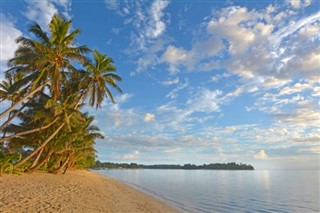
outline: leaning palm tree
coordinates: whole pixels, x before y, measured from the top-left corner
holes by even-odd
[[[40,94],[46,94],[48,98],[44,108],[62,108],[59,113],[55,113],[51,116],[52,122],[40,122],[31,129],[27,128],[22,132],[15,132],[14,135],[10,135],[10,140],[18,141],[22,138],[33,138],[25,136],[29,134],[34,135],[35,132],[46,135],[45,139],[36,142],[31,153],[22,160],[16,163],[14,167],[19,167],[37,155],[36,160],[31,167],[35,168],[39,165],[37,161],[46,162],[50,159],[53,150],[47,149],[50,142],[60,137],[60,133],[70,129],[69,122],[77,112],[88,96],[89,98],[89,105],[93,107],[100,108],[104,98],[110,98],[113,103],[114,101],[110,88],[113,88],[119,92],[122,92],[118,86],[116,81],[121,81],[121,77],[116,74],[112,59],[102,54],[97,51],[93,51],[93,62],[89,63],[84,54],[90,50],[85,46],[74,46],[75,37],[80,33],[78,29],[70,32],[71,21],[64,20],[60,15],[55,15],[49,25],[49,34],[43,31],[39,25],[35,23],[30,27],[30,32],[34,34],[36,39],[34,40],[22,37],[18,39],[19,47],[15,54],[15,57],[9,61],[10,68],[7,72],[14,73],[23,73],[25,78],[17,82],[10,88],[11,92],[16,91],[22,88],[26,89],[26,95],[7,110],[0,114],[0,118],[9,113],[22,103],[27,102],[30,98]],[[81,72],[74,67],[74,60],[85,66],[86,70]],[[47,157],[42,160],[41,153],[45,153]],[[45,88],[49,89],[49,93],[45,92]],[[73,156],[67,156],[68,161]]]
[[[54,100],[57,100],[60,93],[61,84],[64,80],[64,73],[68,71],[76,71],[76,69],[71,62],[77,61],[82,64],[86,63],[86,57],[83,55],[90,50],[85,46],[74,46],[76,36],[80,33],[79,29],[69,32],[71,27],[71,20],[67,20],[57,14],[53,16],[53,17],[49,25],[49,35],[41,28],[39,24],[35,23],[31,26],[29,30],[35,37],[35,39],[21,37],[16,40],[19,46],[15,53],[15,57],[8,61],[8,66],[11,68],[6,72],[16,72],[25,74],[26,76],[23,80],[16,82],[11,92],[23,86],[27,88],[28,90],[23,98],[18,101],[11,107],[0,114],[0,118],[9,113],[23,102],[44,89],[45,85],[50,85],[50,92]]]
[[[68,105],[69,102],[69,108],[77,111],[79,107],[89,94],[90,93],[89,105],[98,108],[100,107],[104,97],[110,98],[113,103],[114,99],[110,89],[107,87],[110,86],[116,90],[121,93],[121,89],[118,87],[117,82],[122,80],[121,77],[116,74],[116,70],[114,65],[112,59],[102,54],[97,51],[93,51],[94,62],[86,64],[86,71],[82,72],[77,75],[69,75],[76,79],[69,79],[70,84],[66,85],[64,88],[61,98],[68,101],[64,104]],[[31,153],[25,158],[21,161],[16,164],[15,167],[19,167],[29,160],[38,153],[46,146],[48,145],[50,141],[56,137],[61,130],[66,126],[74,113],[75,112],[70,111],[70,113],[66,113],[63,121],[48,138]],[[81,92],[77,100],[75,102],[76,95],[74,95],[75,84],[77,83]],[[71,156],[67,156],[68,162]]]
[[[15,104],[15,102],[17,102],[25,92],[25,90],[18,90],[13,93],[10,92],[11,88],[13,85],[14,84],[22,79],[23,79],[23,75],[19,73],[14,75],[10,73],[6,73],[5,75],[5,79],[0,83],[0,103],[3,101],[9,101],[11,102],[11,106]],[[14,113],[10,112],[6,121],[0,126],[0,130],[1,130],[7,126],[13,119],[13,118],[21,112],[26,106],[26,104],[22,104],[22,105],[19,110],[18,110]],[[4,135],[3,138],[5,136],[5,132],[4,131]]]

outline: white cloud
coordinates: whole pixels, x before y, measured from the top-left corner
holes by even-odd
[[[72,4],[71,0],[53,0],[51,1],[57,4],[57,5],[63,7],[66,12],[71,10],[71,6]]]
[[[236,89],[235,90],[228,93],[223,96],[222,100],[224,101],[228,101],[233,98],[236,97],[240,96],[241,94],[245,92],[245,91],[244,87],[240,87]]]
[[[229,73],[224,73],[222,74],[217,74],[211,77],[211,81],[215,83],[216,83],[220,81],[220,79],[225,78],[227,78],[231,76],[231,74]]]
[[[26,0],[27,4],[28,4],[27,9],[27,10],[24,14],[29,20],[34,21],[35,21],[40,24],[41,27],[46,28],[47,26],[50,22],[54,14],[58,13],[59,12],[63,14],[66,18],[70,18],[69,14],[71,6],[71,1],[69,0],[54,0],[40,1]],[[58,7],[62,7],[62,11],[59,11]]]
[[[137,124],[137,121],[139,117],[139,115],[135,110],[131,108],[127,109],[123,109],[118,106],[119,105],[115,105],[103,110],[101,110],[97,112],[97,117],[101,117],[102,120],[101,125],[103,125],[102,130],[105,128],[110,128],[115,129],[113,128],[127,127],[131,127]],[[105,118],[105,120],[102,119]]]
[[[168,47],[161,57],[161,61],[167,62],[171,64],[176,64],[183,61],[187,58],[187,51],[183,50],[185,49],[175,47],[171,45],[168,46]]]
[[[320,145],[320,136],[319,132],[310,132],[310,133],[303,135],[294,135],[292,139],[294,140],[292,141],[306,143],[313,145]]]
[[[150,15],[151,19],[150,19],[148,24],[150,24],[145,28],[146,33],[145,35],[150,38],[157,38],[162,35],[165,31],[166,27],[166,23],[162,19],[164,15],[164,12],[163,12],[168,5],[169,3],[169,1],[163,0],[155,0],[151,6],[150,13]]]
[[[307,25],[303,27],[299,30],[299,34],[306,37],[311,37],[311,38],[315,36],[316,38],[319,35],[320,31],[320,26],[319,24],[316,24],[312,25]]]
[[[169,17],[165,11],[169,4],[169,1],[165,0],[156,0],[149,4],[151,2],[139,1],[130,2],[124,1],[105,1],[107,4],[107,8],[115,11],[116,13],[125,18],[125,25],[131,24],[135,30],[130,34],[131,40],[130,52],[134,52],[138,49],[140,51],[145,51],[149,49],[150,45],[157,41],[157,39],[161,39],[161,37],[165,32],[167,25]]]
[[[136,149],[133,153],[124,155],[122,159],[125,160],[135,160],[139,159],[140,155],[139,151],[137,150]]]
[[[175,88],[166,95],[166,98],[174,99],[178,97],[178,95],[179,91],[180,91],[186,88],[186,86],[187,88],[189,84],[189,80],[188,79],[184,79],[184,81],[180,81],[180,83],[178,83],[176,88]]]
[[[144,117],[144,121],[147,122],[151,122],[155,121],[155,115],[151,113],[146,113]]]
[[[228,7],[230,8],[223,9],[220,14],[222,16],[218,19],[213,19],[209,22],[207,27],[207,31],[212,34],[216,34],[226,39],[229,43],[229,50],[231,54],[240,54],[244,52],[247,48],[249,44],[255,40],[255,34],[252,30],[240,25],[240,23],[248,20],[251,18],[251,14],[247,10],[246,8],[236,7]]]
[[[171,153],[176,154],[180,152],[181,150],[181,148],[179,147],[174,148],[165,150],[163,151],[166,153]]]
[[[176,47],[172,45],[168,46],[165,51],[160,58],[159,63],[168,63],[170,67],[169,71],[177,72],[179,67],[183,67],[187,69],[187,71],[210,71],[216,69],[220,67],[219,63],[214,59],[211,58],[218,54],[222,50],[223,46],[222,40],[215,37],[212,37],[208,39],[202,39],[204,40],[198,39],[192,43],[192,50],[186,50],[183,48]]]
[[[268,159],[268,155],[266,154],[265,150],[260,150],[256,155],[255,153],[254,158],[259,159],[264,159],[262,160]]]
[[[119,7],[119,2],[115,0],[107,0],[103,1],[105,2],[107,9],[113,10],[117,10]]]
[[[123,94],[114,96],[115,102],[117,103],[113,104],[109,99],[105,99],[102,104],[102,108],[98,110],[94,110],[94,109],[89,107],[85,107],[84,111],[89,111],[89,113],[94,115],[99,121],[100,126],[102,131],[106,133],[110,130],[113,131],[117,130],[118,131],[123,127],[131,127],[137,124],[141,116],[137,110],[133,108],[125,108],[124,105],[129,102],[133,95],[128,93]]]
[[[281,28],[276,32],[275,32],[271,38],[271,41],[276,49],[277,49],[283,40],[289,36],[296,32],[300,29],[311,24],[316,22],[319,21],[320,16],[320,12],[319,12],[303,18],[295,22],[296,21],[293,21],[289,22],[287,26]]]
[[[320,96],[320,87],[314,87],[313,90],[312,96]]]
[[[226,39],[232,47],[233,39],[233,35],[242,38],[236,33],[241,32],[241,29],[254,34],[253,38],[250,42],[244,41],[242,47],[231,53],[230,57],[222,63],[223,67],[227,69],[229,73],[238,76],[240,85],[248,92],[252,92],[256,95],[261,94],[261,90],[277,89],[281,95],[287,94],[300,93],[305,90],[315,88],[319,79],[317,74],[320,67],[320,50],[317,41],[319,41],[320,17],[320,12],[304,17],[296,17],[296,13],[288,13],[281,22],[274,22],[274,15],[278,15],[275,7],[272,13],[265,11],[249,11],[245,9],[237,7],[233,7],[220,11],[221,17],[210,20],[207,25],[208,31],[214,35],[220,36]],[[277,96],[277,100],[280,104],[270,111],[278,111],[287,104],[298,104],[292,100],[280,100]],[[226,34],[222,31],[222,24],[232,35]],[[216,83],[221,77],[216,75],[212,80]],[[282,88],[290,83],[295,83],[294,86]],[[295,20],[290,22],[288,16]],[[313,96],[317,95],[316,89]],[[304,96],[298,99],[305,99]]]
[[[304,52],[298,52],[298,54],[293,57],[292,58],[292,59],[288,61],[288,70],[293,70],[292,73],[296,75],[298,77],[305,77],[305,79],[309,79],[315,81],[319,81],[319,76],[318,78],[317,74],[320,69],[320,47],[316,47],[316,48],[307,50],[308,52],[302,51]]]
[[[307,152],[313,153],[320,154],[320,148],[318,147],[315,147],[306,149],[301,149],[298,151]]]
[[[179,82],[179,78],[177,77],[173,79],[169,79],[161,83],[164,84],[162,85],[168,86],[176,84],[180,83]]]
[[[201,91],[196,94],[191,98],[187,100],[188,108],[187,108],[191,113],[198,112],[207,112],[207,113],[211,112],[215,112],[219,111],[220,107],[219,106],[221,101],[220,100],[221,94],[222,96],[222,91],[220,90],[216,90],[202,89]]]
[[[170,2],[166,0],[142,1],[121,1],[105,0],[107,9],[115,11],[116,14],[122,16],[124,19],[125,28],[132,28],[129,35],[128,35],[131,41],[129,48],[126,49],[126,53],[131,56],[137,65],[137,69],[131,72],[131,77],[142,71],[153,69],[156,64],[157,66],[159,59],[157,53],[163,50],[165,42],[171,38],[163,36],[169,22],[170,14],[166,12],[166,10]]]
[[[282,89],[281,88],[280,95],[286,95],[294,93],[300,92],[307,89],[312,89],[312,86],[310,84],[306,84],[296,83],[294,86],[290,87],[286,87]]]
[[[0,24],[1,28],[0,35],[0,50],[1,54],[0,57],[0,61],[1,63],[5,63],[5,62],[13,57],[14,57],[14,53],[18,46],[15,40],[19,37],[22,36],[22,32],[16,28],[15,27],[13,22],[9,20],[2,14],[0,14]]]
[[[298,9],[302,7],[306,7],[310,5],[311,4],[311,0],[286,0],[287,3],[293,7],[293,8]]]
[[[134,95],[127,93],[125,93],[114,97],[115,101],[119,104],[122,104],[128,102],[128,100],[130,100],[133,96]]]
[[[309,106],[308,108],[302,109],[298,109],[296,110],[292,113],[288,113],[276,114],[275,116],[280,122],[290,124],[294,124],[299,126],[310,127],[319,127],[320,125],[320,112],[317,110],[310,109]]]

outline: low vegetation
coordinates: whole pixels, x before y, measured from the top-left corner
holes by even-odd
[[[96,169],[174,169],[195,170],[254,170],[254,168],[252,165],[242,164],[243,163],[238,164],[234,162],[228,163],[218,163],[210,164],[196,165],[192,164],[176,165],[170,165],[166,164],[158,165],[145,165],[133,163],[127,164],[129,163],[118,163],[104,162],[96,161],[96,164],[91,168]]]

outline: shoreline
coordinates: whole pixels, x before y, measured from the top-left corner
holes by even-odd
[[[39,172],[31,174],[13,175],[3,175],[0,179],[0,212],[111,212],[147,212],[151,213],[156,212],[179,212],[172,207],[141,191],[112,178],[93,172],[84,170],[78,171],[69,171],[64,175],[56,175]]]

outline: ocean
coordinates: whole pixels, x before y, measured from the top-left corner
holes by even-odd
[[[182,212],[226,213],[235,212],[239,213],[244,212],[248,213],[255,212],[267,213],[271,212],[292,213],[297,213],[320,212],[320,187],[319,170],[259,170],[247,171],[215,170],[159,170],[147,169],[125,170],[116,169],[118,170],[96,170],[94,171],[121,181],[162,201]]]

